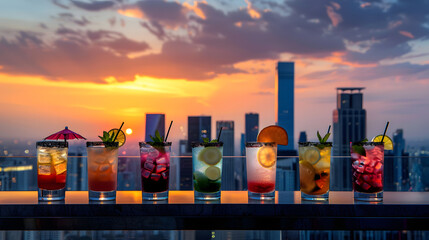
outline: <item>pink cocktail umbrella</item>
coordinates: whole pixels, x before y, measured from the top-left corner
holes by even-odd
[[[67,140],[78,139],[82,139],[87,140],[84,137],[68,129],[68,128],[66,125],[65,129],[51,135],[45,138],[44,140],[57,140],[64,139],[65,143]]]

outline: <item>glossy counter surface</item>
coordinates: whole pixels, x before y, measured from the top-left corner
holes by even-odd
[[[87,191],[66,191],[66,199],[62,202],[37,202],[37,192],[0,192],[0,230],[143,230],[198,230],[202,229],[213,230],[231,229],[236,230],[256,229],[261,230],[312,230],[324,229],[334,230],[429,230],[428,222],[429,218],[429,192],[384,192],[384,202],[378,204],[353,202],[353,192],[331,192],[329,202],[323,203],[301,202],[300,192],[276,192],[275,201],[267,202],[256,201],[247,199],[247,191],[223,191],[221,200],[217,202],[200,202],[194,201],[193,191],[170,191],[169,200],[164,202],[142,201],[141,191],[118,191],[117,200],[112,202],[89,202]]]

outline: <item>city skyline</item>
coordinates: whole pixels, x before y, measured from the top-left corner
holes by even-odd
[[[393,129],[402,128],[406,134],[405,138],[423,140],[429,138],[426,126],[429,116],[425,111],[428,107],[429,73],[429,44],[426,26],[428,13],[408,10],[428,8],[426,1],[402,2],[375,2],[363,4],[357,1],[344,2],[326,1],[313,2],[315,11],[306,8],[308,1],[266,2],[238,1],[224,5],[219,2],[158,1],[160,8],[151,5],[149,1],[132,1],[112,2],[107,6],[98,6],[97,2],[78,4],[74,1],[45,1],[33,6],[18,0],[0,2],[0,49],[3,53],[0,57],[0,105],[5,113],[0,120],[0,138],[23,139],[39,139],[68,125],[92,141],[103,131],[118,127],[123,120],[134,132],[127,140],[136,142],[143,140],[145,123],[143,119],[146,113],[161,112],[166,114],[166,122],[174,120],[170,137],[177,142],[187,132],[186,115],[211,115],[213,122],[226,119],[235,121],[237,129],[243,129],[242,114],[248,112],[259,112],[261,127],[274,124],[275,65],[279,61],[295,61],[295,139],[300,131],[306,131],[310,140],[315,138],[315,132],[331,124],[331,112],[335,104],[334,94],[337,87],[366,86],[365,101],[368,117],[368,136],[379,134],[388,119]],[[157,14],[158,9],[169,9],[171,14]],[[239,141],[240,133],[236,131],[234,140]]]

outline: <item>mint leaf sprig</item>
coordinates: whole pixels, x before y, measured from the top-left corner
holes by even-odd
[[[163,143],[164,141],[164,136],[161,136],[158,130],[155,131],[155,136],[149,135],[149,137],[150,137],[152,141],[148,142],[147,143],[151,145],[153,145],[155,143]]]
[[[320,131],[317,131],[317,135],[319,142],[320,143],[316,146],[320,149],[322,149],[326,147],[327,145],[328,147],[327,141],[329,138],[331,134],[328,129],[328,131],[323,138],[321,136],[319,132]]]
[[[113,133],[111,136],[110,136],[108,132],[104,131],[103,132],[103,136],[98,136],[102,141],[102,142],[106,143],[107,142],[113,142],[115,137]]]
[[[366,156],[366,152],[364,147],[363,147],[362,143],[368,142],[368,139],[366,138],[362,140],[358,142],[357,142],[354,144],[352,144],[352,148],[353,152],[354,152],[362,156]]]
[[[216,143],[219,141],[216,139],[214,139],[210,141],[209,138],[204,138],[202,139],[204,143]]]

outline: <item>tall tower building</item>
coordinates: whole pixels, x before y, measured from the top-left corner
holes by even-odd
[[[305,131],[301,131],[300,133],[298,142],[307,142],[307,135]]]
[[[150,135],[151,136],[155,136],[156,129],[157,130],[158,130],[161,136],[165,136],[165,114],[146,114],[146,119],[145,136],[145,140],[146,142],[151,141]]]
[[[234,121],[216,121],[216,134],[218,134],[220,130],[220,128],[222,128],[222,132],[221,134],[220,141],[224,143],[223,148],[223,155],[226,156],[234,156]]]
[[[352,184],[350,180],[351,176],[350,162],[347,160],[350,155],[350,142],[360,141],[366,138],[366,111],[363,107],[363,94],[360,92],[365,88],[337,88],[337,107],[333,113],[333,149],[332,147],[333,156],[345,156],[345,158],[335,158],[332,165],[333,169],[331,173],[332,184],[333,190],[351,190]]]
[[[191,146],[192,142],[203,142],[203,138],[211,138],[211,116],[188,116],[188,139],[187,152],[192,152]]]
[[[246,142],[254,142],[257,140],[257,136],[259,132],[259,114],[257,113],[246,113],[245,116],[245,132]]]
[[[289,142],[287,146],[278,146],[278,152],[295,150],[294,146],[295,142],[294,137],[294,62],[278,62],[277,67],[277,78],[275,82],[275,114],[276,124],[286,130],[288,134],[288,142]]]

